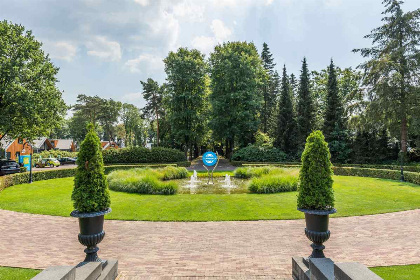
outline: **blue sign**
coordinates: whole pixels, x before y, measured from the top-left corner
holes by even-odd
[[[30,159],[31,158],[30,155],[22,155],[24,156],[20,156],[19,161],[19,162],[23,164],[24,167],[26,167],[26,170],[29,171],[30,171],[31,168]]]
[[[217,155],[213,152],[209,152],[211,151],[204,153],[203,157],[203,161],[204,165],[209,166],[214,166],[217,162]]]

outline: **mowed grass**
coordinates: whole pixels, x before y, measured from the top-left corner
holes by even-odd
[[[151,195],[144,195],[110,191],[112,213],[106,216],[106,219],[160,221],[212,221],[245,220],[288,219],[299,219],[304,217],[302,213],[296,210],[296,202],[297,192],[292,192],[273,194],[203,194]],[[337,212],[332,217],[363,215],[401,211],[420,208],[420,186],[396,181],[381,179],[358,177],[334,176],[334,187]],[[0,192],[0,209],[31,213],[64,216],[68,216],[73,209],[70,198],[73,186],[73,178],[61,178],[13,186]],[[296,170],[289,171],[296,174]]]
[[[25,280],[30,279],[37,275],[37,274],[41,272],[40,270],[28,269],[19,268],[5,267],[0,267],[0,279],[3,280]]]
[[[370,268],[372,271],[381,277],[385,280],[407,280],[420,279],[420,264],[417,264],[413,265],[406,265],[396,266],[380,267],[376,267]]]

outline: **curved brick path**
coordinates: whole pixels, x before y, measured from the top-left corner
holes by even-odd
[[[107,235],[100,245],[100,256],[104,258],[117,258],[120,263],[120,279],[143,279],[145,275],[150,277],[171,276],[221,276],[237,278],[291,278],[291,257],[295,255],[304,256],[310,253],[309,242],[304,235],[304,220],[229,222],[150,222],[109,220],[104,223]],[[357,261],[369,266],[411,264],[420,263],[420,209],[410,211],[359,217],[337,218],[330,220],[331,238],[326,244],[325,254],[337,261]],[[8,266],[42,268],[53,265],[75,265],[77,260],[83,260],[83,247],[77,242],[78,226],[78,219],[37,215],[0,210],[0,266]]]

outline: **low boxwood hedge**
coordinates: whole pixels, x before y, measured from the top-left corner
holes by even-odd
[[[333,166],[332,168],[335,175],[351,176],[368,177],[380,178],[387,179],[396,180],[400,180],[401,174],[399,170],[381,169],[366,168],[348,167],[341,167]],[[420,185],[420,173],[410,172],[406,171],[404,174],[405,181],[408,182]]]
[[[185,154],[179,150],[167,148],[157,147],[149,149],[142,147],[129,147],[131,148],[114,149],[104,150],[103,153],[104,164],[116,164],[141,163],[163,163],[184,162],[186,161]]]

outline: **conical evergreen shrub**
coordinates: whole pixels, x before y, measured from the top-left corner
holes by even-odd
[[[333,183],[332,174],[333,176],[332,165],[330,161],[330,152],[327,144],[321,131],[318,130],[313,132],[307,137],[304,151],[302,155],[302,167],[299,174],[300,184],[298,189],[299,193],[298,198],[298,208],[302,209],[323,210],[328,210],[334,208],[334,195],[332,187]]]
[[[108,187],[104,172],[103,160],[102,156],[100,140],[95,131],[93,124],[88,124],[88,132],[84,140],[81,145],[77,160],[77,167],[74,182],[74,187],[72,197],[74,208],[80,212],[86,213],[89,212],[96,212],[108,209],[110,205],[110,199]]]

